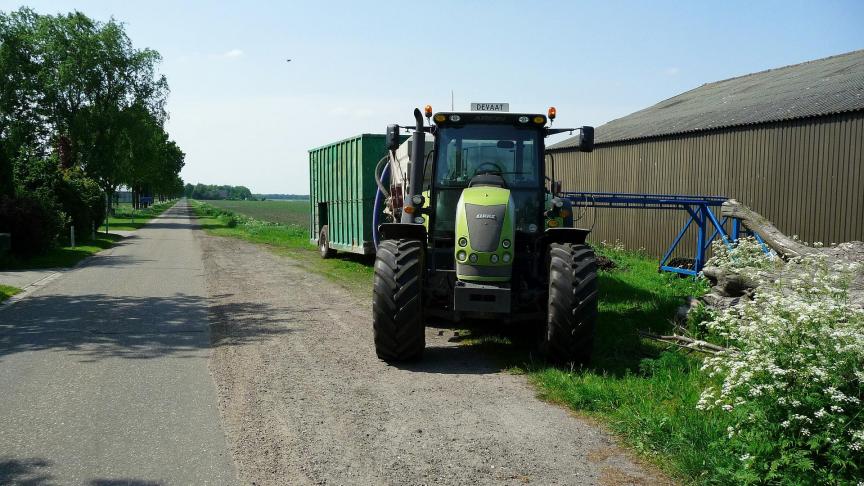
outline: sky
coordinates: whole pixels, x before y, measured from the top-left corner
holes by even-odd
[[[412,124],[412,108],[431,104],[436,111],[450,110],[452,91],[456,110],[467,110],[471,102],[509,102],[511,111],[544,112],[550,105],[558,108],[557,126],[598,126],[705,83],[864,48],[864,1],[733,1],[715,2],[583,1],[347,2],[182,1],[34,0],[25,4],[42,14],[78,10],[97,20],[115,19],[124,23],[135,47],[156,49],[163,57],[160,69],[170,84],[168,131],[187,155],[182,178],[191,183],[246,185],[254,192],[308,194],[308,149],[363,133],[382,133],[388,123]],[[0,0],[0,11],[21,7],[20,1]]]

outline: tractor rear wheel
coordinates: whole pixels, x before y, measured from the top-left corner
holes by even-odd
[[[422,243],[416,240],[383,240],[378,247],[374,269],[373,308],[373,321],[374,339],[377,357],[385,361],[392,362],[412,360],[420,358],[425,347],[425,328],[422,303],[424,256],[424,249]]]
[[[586,365],[590,360],[596,326],[597,312],[597,269],[595,255],[592,249],[586,244],[562,244],[552,243],[549,249],[549,286],[547,322],[541,344],[542,351],[548,360],[558,363],[574,363],[578,365]]]
[[[318,240],[319,252],[320,256],[324,259],[331,258],[336,255],[336,250],[331,248],[329,242],[329,225],[324,225],[321,229]]]

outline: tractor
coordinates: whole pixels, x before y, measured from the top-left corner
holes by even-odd
[[[379,238],[375,257],[373,301],[374,340],[377,356],[388,363],[421,359],[425,346],[426,324],[432,320],[492,319],[502,323],[533,326],[540,351],[550,362],[586,364],[590,358],[597,318],[597,282],[595,254],[585,240],[590,230],[573,228],[573,209],[567,199],[559,197],[560,183],[554,180],[554,159],[550,161],[550,176],[546,174],[545,138],[556,133],[577,131],[578,150],[592,152],[594,127],[551,128],[556,114],[554,107],[544,114],[475,111],[434,113],[428,104],[424,112],[414,109],[414,126],[388,125],[385,138],[388,152],[376,171],[380,199],[386,198],[382,219],[374,222]],[[402,143],[401,130],[414,131],[410,138]]]

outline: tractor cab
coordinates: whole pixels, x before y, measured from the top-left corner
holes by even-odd
[[[433,118],[435,125],[435,147],[432,166],[431,195],[435,203],[435,210],[430,222],[429,237],[433,240],[447,240],[455,237],[456,206],[465,188],[495,185],[510,191],[515,207],[514,230],[528,234],[536,233],[542,228],[544,181],[544,129],[547,119],[543,115],[467,113],[438,113]]]

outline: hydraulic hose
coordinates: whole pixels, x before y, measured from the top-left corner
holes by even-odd
[[[382,158],[376,165],[375,172],[375,181],[378,187],[379,191],[385,195],[386,197],[390,196],[389,192],[382,182],[383,176],[383,172],[381,168],[382,164],[386,161],[389,161],[390,157],[391,156],[387,155]],[[385,170],[389,169],[389,164],[388,166]]]
[[[379,179],[376,171],[376,181],[378,188],[374,202],[373,209],[372,228],[373,244],[376,252],[379,244],[379,239],[378,228],[380,220],[380,215],[383,209],[383,200],[386,194],[388,198],[390,194],[386,192],[383,181],[389,178],[390,164],[386,164]]]

